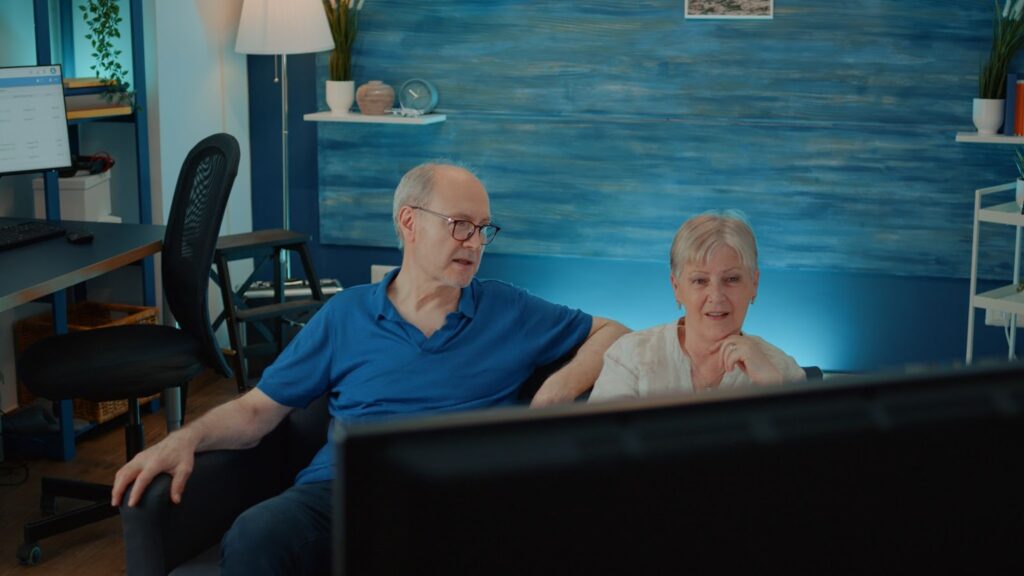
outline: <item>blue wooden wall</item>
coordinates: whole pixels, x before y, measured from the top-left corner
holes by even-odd
[[[779,0],[773,21],[684,20],[682,0],[553,0],[546,2],[499,0],[366,1],[355,59],[356,81],[379,79],[396,86],[412,76],[431,79],[441,92],[439,111],[450,115],[446,123],[425,127],[337,124],[318,125],[320,242],[355,246],[395,246],[390,217],[392,191],[403,171],[427,159],[446,156],[475,166],[492,195],[492,212],[504,230],[489,252],[664,261],[674,229],[688,216],[711,208],[740,208],[748,214],[760,239],[763,267],[963,278],[969,273],[973,189],[1013,179],[1012,149],[953,143],[955,131],[971,129],[970,108],[980,61],[990,42],[992,6],[988,2],[877,0],[865,3],[833,0]],[[983,277],[1003,277],[1009,273],[1010,231],[992,228],[983,237]],[[325,55],[318,62],[318,100],[322,102]]]
[[[967,316],[970,215],[973,188],[1011,179],[1010,148],[953,143],[954,131],[970,129],[969,108],[982,52],[989,42],[990,6],[981,0],[963,6],[947,1],[906,7],[892,0],[864,2],[853,8],[834,1],[811,4],[776,1],[776,19],[768,22],[684,21],[679,3],[631,3],[633,12],[658,8],[664,19],[645,17],[648,27],[678,49],[644,48],[672,58],[642,63],[635,46],[608,39],[588,51],[601,51],[607,59],[578,55],[579,65],[545,77],[589,107],[555,112],[495,107],[494,82],[527,81],[537,68],[516,56],[541,40],[537,31],[516,45],[493,34],[482,38],[480,16],[493,9],[487,26],[511,28],[518,10],[541,11],[566,34],[565,52],[583,40],[572,28],[602,14],[594,1],[573,21],[563,14],[574,4],[550,3],[549,8],[523,3],[465,1],[415,4],[367,0],[356,80],[380,78],[394,84],[419,74],[438,83],[450,121],[440,126],[418,128],[305,123],[301,115],[323,106],[323,62],[312,55],[290,56],[290,172],[293,227],[313,235],[312,252],[319,272],[348,286],[369,281],[370,264],[399,264],[385,207],[403,170],[424,159],[443,154],[476,164],[495,193],[494,212],[507,225],[495,247],[519,253],[488,253],[479,275],[512,282],[545,298],[642,328],[676,318],[664,256],[672,230],[687,213],[664,218],[659,203],[674,180],[698,190],[726,166],[735,174],[704,199],[743,197],[766,250],[758,303],[749,312],[744,328],[782,347],[800,362],[834,370],[869,371],[907,365],[944,365],[963,361]],[[643,122],[699,131],[708,154],[688,163],[690,175],[673,168],[686,159],[629,156],[627,143],[607,138],[599,144],[618,151],[602,161],[595,142],[567,138],[549,174],[522,159],[544,157],[498,133],[476,150],[438,144],[462,141],[494,121],[538,141],[560,137],[552,127],[592,125],[588,134],[603,136],[614,119],[616,136],[626,133],[630,116],[638,134],[641,117],[667,97],[674,107],[693,106],[715,67],[700,63],[709,57],[725,59],[733,71],[734,97],[723,89],[667,123],[652,113]],[[271,57],[249,56],[253,225],[257,229],[280,227],[280,98]],[[629,80],[658,65],[675,75],[685,66],[710,69],[674,86],[690,95],[649,97],[594,124],[596,99],[580,88],[590,75],[628,60],[641,62],[637,71],[622,67]],[[508,224],[521,209],[519,196],[539,198],[548,206],[567,206],[559,225],[577,226],[578,218],[621,220],[616,211],[642,211],[642,221],[630,222],[624,231],[591,226],[584,242],[563,231],[544,230],[537,238]],[[736,46],[809,14],[814,21],[776,40],[782,43],[817,37],[818,48],[789,57],[818,62],[767,75],[776,65],[761,53],[773,47],[759,44],[744,54],[721,52],[723,37]],[[609,254],[648,228],[654,237],[635,259],[590,256],[536,255],[525,243],[560,233],[546,255],[570,245]],[[793,139],[770,138],[760,147],[729,135],[738,128],[751,133],[792,132],[817,135],[800,155],[789,158],[774,150]],[[985,276],[1008,277],[1012,238],[992,225]],[[1006,356],[1000,328],[978,327],[975,358]],[[827,106],[851,110],[875,101],[881,119],[842,120],[825,113]],[[598,187],[605,206],[588,205],[598,193],[580,183],[594,171],[619,184],[622,194]],[[790,90],[811,95],[811,101],[785,103],[780,83],[815,77]],[[702,55],[686,54],[705,44],[683,40],[700,35],[716,37]],[[656,147],[633,143],[649,156],[681,143],[662,142]],[[468,58],[462,51],[489,43],[493,54]],[[373,44],[395,46],[394,57],[374,56]],[[821,37],[846,49],[821,54]],[[744,111],[752,105],[780,116],[773,119]],[[716,97],[730,113],[707,112]],[[524,94],[513,90],[513,103],[539,89],[537,82]],[[899,242],[909,238],[921,250],[901,249]],[[658,32],[668,25],[679,31],[678,38]],[[916,232],[893,237],[896,225]],[[881,247],[881,258],[861,253]],[[791,263],[804,257],[808,271]],[[481,57],[494,65],[478,70]],[[767,156],[781,162],[768,169]],[[916,275],[921,268],[944,271]],[[845,243],[832,235],[860,240]]]

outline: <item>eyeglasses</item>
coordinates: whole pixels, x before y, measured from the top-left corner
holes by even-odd
[[[493,241],[501,227],[491,224],[481,225],[477,225],[471,221],[454,219],[443,214],[418,206],[410,206],[411,208],[429,213],[445,220],[451,227],[451,233],[453,238],[460,242],[468,241],[479,230],[482,245],[488,245]]]

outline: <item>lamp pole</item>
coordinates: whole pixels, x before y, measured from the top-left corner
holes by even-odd
[[[290,202],[289,193],[288,136],[289,119],[288,114],[288,87],[287,64],[287,54],[281,54],[281,114],[282,128],[281,132],[282,160],[282,218],[284,230],[290,230]],[[285,282],[291,279],[290,250],[283,250],[283,269]]]
[[[289,176],[288,161],[288,98],[287,55],[325,51],[335,47],[321,0],[244,0],[239,21],[239,26],[235,50],[240,53],[281,56],[281,100],[282,220],[284,229],[290,229]],[[291,275],[289,251],[284,251],[282,265],[286,281]],[[275,83],[279,79],[275,73]]]

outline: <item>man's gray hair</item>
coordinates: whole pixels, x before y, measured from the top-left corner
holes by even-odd
[[[756,238],[743,212],[735,210],[711,211],[690,218],[679,228],[674,238],[670,251],[670,267],[673,275],[678,279],[684,265],[688,263],[706,264],[715,250],[722,246],[729,246],[736,251],[743,265],[747,267],[752,275],[758,271]]]
[[[393,202],[393,222],[400,250],[403,246],[403,240],[398,219],[400,210],[404,205],[420,207],[425,207],[432,198],[436,176],[438,168],[445,166],[459,168],[472,173],[472,170],[463,164],[449,161],[431,161],[419,165],[408,171],[402,178],[395,190]]]

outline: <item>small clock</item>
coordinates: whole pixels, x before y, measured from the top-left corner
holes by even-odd
[[[433,84],[426,80],[414,78],[406,81],[402,85],[399,92],[399,102],[402,108],[414,110],[422,114],[427,114],[433,111],[438,102],[438,93]]]

